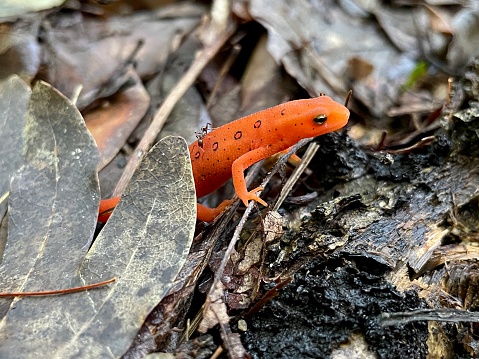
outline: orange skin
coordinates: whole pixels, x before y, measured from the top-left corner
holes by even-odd
[[[200,138],[189,146],[197,197],[202,197],[221,187],[232,176],[236,194],[247,207],[249,200],[253,200],[267,206],[265,202],[254,193],[262,189],[258,187],[248,192],[244,177],[244,170],[259,161],[289,148],[302,139],[317,136],[338,130],[347,124],[349,117],[349,110],[344,106],[334,101],[330,97],[322,96],[316,98],[292,101],[260,111],[251,115],[243,117],[213,130],[208,133],[204,132]],[[197,216],[200,221],[211,222],[232,200],[226,200],[214,209],[198,204],[197,209]],[[118,202],[118,198],[102,201],[100,208],[100,214],[108,212]]]

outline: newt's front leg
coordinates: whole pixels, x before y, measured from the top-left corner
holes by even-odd
[[[232,175],[234,187],[237,195],[243,202],[248,207],[248,201],[251,200],[258,202],[267,207],[268,206],[266,202],[256,195],[255,193],[264,189],[261,187],[257,187],[250,191],[247,190],[246,183],[244,177],[244,170],[248,168],[255,163],[265,158],[270,156],[271,150],[265,147],[263,147],[248,152],[238,158],[233,162],[232,169]]]

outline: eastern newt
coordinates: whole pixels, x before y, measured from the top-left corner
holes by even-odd
[[[263,159],[285,150],[297,143],[301,139],[313,137],[338,130],[347,124],[349,116],[349,110],[344,106],[334,101],[330,97],[322,96],[316,98],[292,101],[266,109],[231,122],[209,132],[203,131],[199,139],[190,145],[189,149],[195,183],[197,198],[203,197],[217,189],[232,177],[236,194],[247,207],[249,200],[253,200],[267,206],[266,202],[259,198],[255,193],[263,188],[258,187],[252,190],[247,190],[244,177],[244,170],[253,164]],[[197,216],[199,220],[211,222],[232,200],[225,200],[216,208],[210,208],[197,203]],[[119,200],[119,197],[101,201],[99,221],[107,219],[111,210]]]

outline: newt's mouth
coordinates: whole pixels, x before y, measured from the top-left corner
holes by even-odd
[[[350,112],[349,111],[346,107],[342,106],[340,106],[342,107],[335,110],[334,115],[332,122],[331,120],[327,125],[328,130],[333,131],[339,130],[347,124],[350,116]]]

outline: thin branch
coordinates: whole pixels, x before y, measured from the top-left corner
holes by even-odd
[[[233,252],[242,230],[246,222],[248,217],[256,203],[255,201],[250,201],[247,208],[242,217],[239,223],[236,228],[232,238],[228,246],[222,261],[219,267],[216,271],[213,283],[208,294],[209,299],[213,294],[213,290],[216,286],[223,276],[226,266],[230,257]],[[293,153],[313,139],[309,138],[300,141],[295,145],[291,147],[290,151],[285,155],[280,158],[272,169],[261,183],[261,187],[265,188],[267,184],[271,179],[276,172],[283,166],[291,155]],[[206,305],[203,309],[203,311],[207,310]]]
[[[57,295],[73,293],[91,289],[96,288],[107,285],[116,281],[116,278],[113,278],[102,282],[76,287],[65,289],[48,291],[26,292],[0,292],[0,297],[17,297],[38,296],[42,296]]]
[[[303,155],[299,164],[295,169],[281,190],[280,195],[277,200],[272,209],[273,211],[277,211],[283,203],[286,198],[289,194],[293,187],[299,179],[302,174],[306,169],[316,153],[319,148],[319,144],[312,142],[308,147],[304,155]]]
[[[194,83],[201,72],[222,47],[236,29],[233,25],[230,30],[225,32],[217,39],[198,53],[193,63],[175,87],[171,91],[163,103],[158,110],[152,122],[146,131],[138,146],[130,158],[128,163],[113,193],[113,197],[120,196],[140,162],[151,147],[171,112],[176,104],[186,92]]]

